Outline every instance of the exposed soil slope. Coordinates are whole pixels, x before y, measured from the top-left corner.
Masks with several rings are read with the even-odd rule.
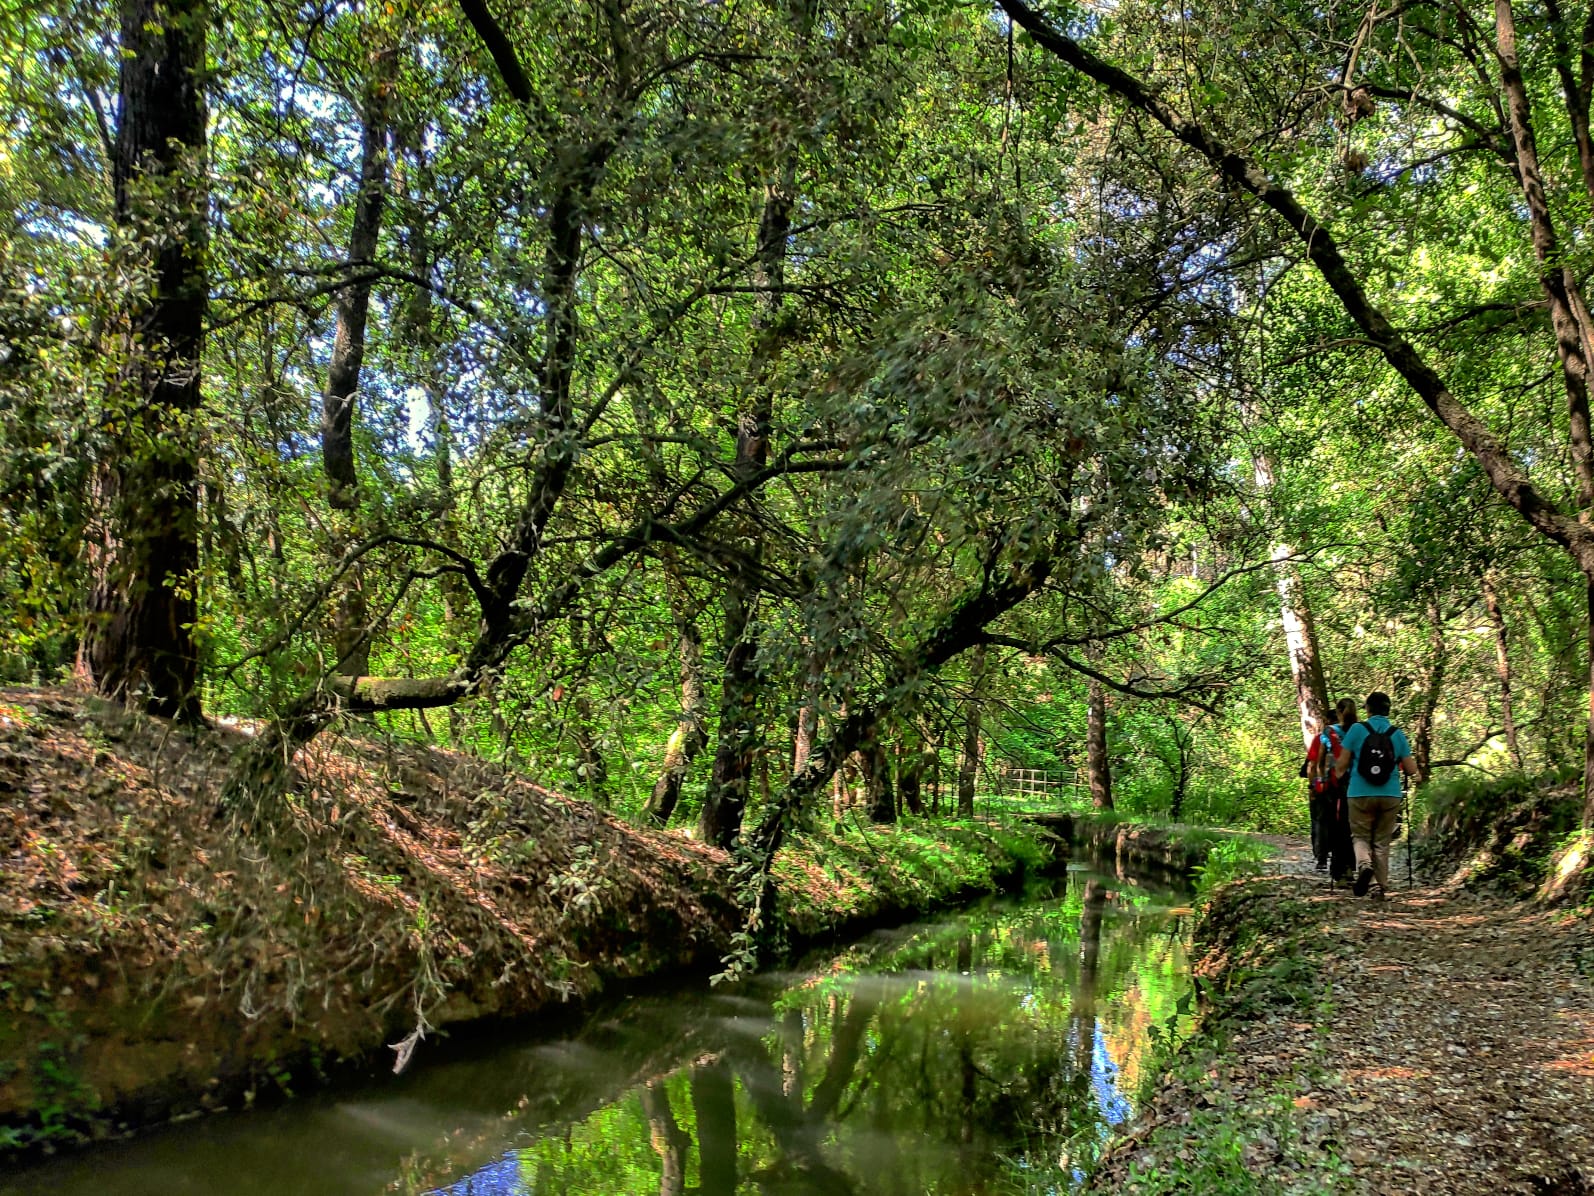
[[[153,1105],[248,1072],[275,1056],[351,1054],[428,1026],[503,1012],[521,1012],[593,990],[609,979],[712,959],[737,919],[726,893],[724,854],[676,836],[641,832],[591,807],[459,754],[329,737],[299,759],[303,784],[272,818],[223,814],[217,796],[244,732],[206,729],[194,735],[61,692],[9,689],[0,697],[0,1118],[36,1108],[46,1118],[89,1101],[111,1107],[134,1095]]]
[[[1233,887],[1220,895],[1202,922],[1198,970],[1210,1005],[1202,1037],[1162,1087],[1133,1136],[1113,1151],[1095,1186],[1102,1191],[1179,1191],[1179,1173],[1224,1166],[1203,1157],[1220,1138],[1233,1150],[1234,1176],[1244,1175],[1258,1192],[1477,1193],[1582,1193],[1594,1190],[1594,934],[1590,919],[1449,886],[1419,887],[1380,904],[1335,892],[1310,871],[1303,845],[1291,843],[1280,861],[1285,875]]]

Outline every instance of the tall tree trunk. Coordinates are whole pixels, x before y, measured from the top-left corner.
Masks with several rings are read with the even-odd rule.
[[[193,638],[199,561],[197,475],[204,323],[208,302],[207,245],[206,108],[200,84],[205,69],[208,7],[204,0],[124,0],[121,6],[120,117],[115,137],[113,170],[118,240],[136,277],[126,295],[129,336],[126,363],[112,407],[122,431],[102,479],[110,525],[82,656],[100,692],[119,699],[141,698],[152,713],[188,721],[200,717],[198,658]]]
[[[1169,717],[1166,722],[1174,741],[1176,767],[1172,770],[1173,790],[1170,808],[1170,821],[1177,823],[1181,817],[1188,785],[1193,732],[1175,717]]]
[[[739,835],[756,759],[761,746],[759,702],[761,688],[757,668],[757,636],[752,617],[754,591],[751,582],[740,577],[729,584],[723,597],[727,651],[723,673],[715,755],[710,781],[699,818],[697,834],[702,841],[729,848]]]
[[[1413,756],[1422,778],[1427,779],[1430,774],[1435,719],[1441,696],[1447,661],[1442,612],[1437,602],[1430,602],[1426,612],[1429,629],[1429,658],[1426,666],[1424,684],[1414,725],[1411,743]]]
[[[644,808],[644,819],[659,827],[667,825],[677,805],[685,775],[707,741],[705,696],[702,672],[703,650],[690,595],[686,589],[672,552],[666,550],[662,559],[673,617],[679,639],[681,708],[676,728],[668,740],[661,773]]]
[[[1522,770],[1525,766],[1517,728],[1508,643],[1508,631],[1492,576],[1486,572],[1482,579],[1482,595],[1494,634],[1495,664],[1501,697],[1502,717],[1508,748],[1518,770]]]
[[[866,745],[861,753],[866,780],[869,814],[872,821],[878,824],[887,824],[896,822],[896,805],[893,792],[888,751],[880,741],[878,734]]]
[[[816,651],[809,654],[803,703],[798,712],[793,754],[792,774],[800,772],[807,765],[818,727],[819,707],[825,660],[824,655]]]
[[[1281,618],[1295,691],[1304,748],[1308,748],[1323,726],[1331,720],[1326,683],[1312,614],[1299,571],[1292,561],[1294,549],[1281,542],[1273,546],[1271,555],[1275,565],[1275,582],[1280,602]],[[1276,475],[1272,461],[1263,453],[1254,456],[1254,475],[1258,488],[1265,492],[1273,490]]]
[[[1590,392],[1594,329],[1574,264],[1559,248],[1538,155],[1529,94],[1518,61],[1516,29],[1511,0],[1493,0],[1496,23],[1496,53],[1501,69],[1501,85],[1506,95],[1519,180],[1528,211],[1535,255],[1540,265],[1540,284],[1548,303],[1567,400],[1569,448],[1577,481],[1578,504],[1586,527],[1594,501],[1594,431],[1591,427]],[[1586,594],[1587,715],[1584,738],[1584,829],[1594,829],[1594,568],[1583,562]],[[1586,76],[1579,97],[1567,96],[1567,106],[1582,163],[1586,194],[1594,197],[1594,175],[1588,129],[1588,90],[1594,79]],[[1562,37],[1558,11],[1551,7],[1552,31],[1559,41]],[[1594,73],[1594,61],[1585,37],[1584,71]]]
[[[1280,564],[1277,582],[1281,613],[1294,684],[1304,748],[1331,718],[1326,684],[1314,622],[1299,571],[1291,564]],[[1291,555],[1290,547],[1281,544],[1274,548],[1275,561]]]
[[[1586,831],[1594,829],[1594,575],[1586,583],[1586,605],[1585,636],[1589,667],[1587,678],[1588,682],[1588,713],[1584,738],[1584,774],[1585,800],[1583,826]]]
[[[1087,775],[1093,808],[1113,810],[1111,767],[1108,752],[1105,688],[1099,680],[1090,678],[1088,688],[1087,736]]]
[[[353,434],[354,419],[364,355],[372,283],[363,275],[375,258],[388,182],[389,158],[389,100],[392,51],[376,51],[376,62],[362,104],[362,154],[348,250],[348,267],[358,278],[335,293],[336,327],[321,411],[322,457],[338,541],[332,556],[337,560],[359,536],[357,515],[360,505]],[[365,591],[365,569],[362,561],[346,572],[336,600],[333,652],[336,672],[359,677],[369,672],[368,606]]]
[[[924,738],[916,719],[910,716],[902,721],[902,734],[898,752],[897,772],[899,797],[906,810],[915,815],[923,815],[922,784],[928,761]]]
[[[421,379],[427,407],[427,423],[432,440],[437,499],[438,540],[449,550],[463,552],[457,496],[454,485],[454,440],[437,336],[433,321],[433,295],[428,286],[412,286],[404,313],[405,338],[414,351],[414,366]],[[432,174],[422,143],[422,130],[411,123],[395,122],[392,129],[392,190],[395,197],[408,198],[406,231],[411,272],[418,279],[430,279],[434,263],[424,197],[430,193]],[[469,642],[469,626],[474,623],[473,597],[468,585],[458,572],[445,572],[437,579],[442,603],[443,642],[450,658],[462,655]],[[447,707],[450,742],[458,747],[467,735],[464,716],[456,704]]]
[[[1576,146],[1585,191],[1589,199],[1594,200],[1594,142],[1590,130],[1590,104],[1594,94],[1594,36],[1594,24],[1586,24],[1581,33],[1576,51],[1580,61],[1581,79],[1574,70],[1572,63],[1574,49],[1568,36],[1567,25],[1558,0],[1547,0],[1546,6],[1555,50],[1555,66],[1563,88],[1563,99]]]
[[[694,622],[689,620],[679,626],[680,685],[681,707],[676,728],[668,740],[661,773],[644,808],[644,817],[659,828],[667,825],[677,805],[685,776],[691,764],[706,742],[705,707],[702,680],[702,648],[700,634]]]
[[[1587,313],[1574,265],[1563,258],[1550,210],[1536,142],[1529,95],[1518,61],[1516,30],[1511,0],[1493,0],[1496,23],[1496,54],[1501,68],[1501,85],[1506,95],[1518,177],[1528,211],[1533,248],[1540,267],[1540,284],[1549,308],[1567,398],[1570,450],[1578,485],[1579,507],[1586,512],[1594,505],[1594,441],[1591,437],[1589,331],[1586,325]]]
[[[971,817],[974,812],[974,802],[980,759],[982,708],[982,696],[980,692],[986,665],[986,649],[978,645],[970,655],[970,694],[965,704],[964,734],[958,779],[956,812],[958,817]]]
[[[755,760],[762,744],[759,717],[761,683],[757,670],[757,630],[753,617],[756,600],[756,579],[746,566],[732,571],[724,598],[726,652],[713,774],[698,825],[699,839],[729,848],[739,835]],[[766,373],[776,354],[781,332],[779,326],[795,173],[788,165],[779,181],[766,186],[760,225],[754,284],[762,290],[753,330],[752,401],[739,417],[735,453],[730,472],[733,482],[744,482],[766,466],[773,413],[773,391]],[[755,532],[748,555],[754,560],[760,555],[762,537]]]

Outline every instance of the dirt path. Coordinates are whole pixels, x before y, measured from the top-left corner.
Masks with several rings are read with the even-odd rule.
[[[1324,885],[1328,885],[1328,874],[1317,872],[1309,841],[1303,837],[1278,835],[1256,835],[1255,838],[1273,848],[1277,854],[1263,866],[1268,874],[1320,879]],[[1391,860],[1392,881],[1405,878],[1404,839],[1395,844],[1396,857]]]
[[[1379,903],[1329,891],[1327,879],[1314,871],[1306,843],[1282,839],[1275,869],[1279,887],[1307,903],[1322,935],[1315,962],[1323,999],[1316,1010],[1289,1009],[1243,1025],[1233,1040],[1234,1055],[1258,1072],[1276,1077],[1291,1071],[1311,1084],[1295,1101],[1303,1139],[1332,1150],[1351,1165],[1354,1190],[1378,1193],[1594,1193],[1594,935],[1587,920],[1443,887],[1417,887]]]

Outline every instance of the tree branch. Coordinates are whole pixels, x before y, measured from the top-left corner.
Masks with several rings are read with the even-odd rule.
[[[460,9],[487,49],[508,91],[521,104],[529,106],[534,98],[530,82],[507,35],[488,10],[483,0],[459,0]]]
[[[1536,530],[1568,551],[1585,574],[1594,577],[1594,528],[1567,515],[1545,496],[1519,468],[1491,429],[1452,394],[1444,380],[1371,299],[1328,228],[1309,213],[1291,191],[1277,183],[1249,156],[1217,139],[1203,124],[1186,118],[1131,74],[1103,60],[1060,31],[1021,0],[997,0],[1001,7],[1053,56],[1111,90],[1134,107],[1152,117],[1182,143],[1197,151],[1227,180],[1251,194],[1276,213],[1304,244],[1306,252],[1349,316],[1432,411],[1476,459],[1499,494]]]
[[[1127,696],[1148,700],[1178,700],[1215,716],[1218,712],[1214,707],[1191,696],[1193,691],[1201,686],[1195,681],[1174,689],[1148,690],[1118,681],[1102,671],[1055,648],[1046,648],[1038,652],[1057,660],[1071,670],[1098,681],[1107,687]],[[987,633],[980,638],[987,645],[1005,647],[1028,653],[1037,651],[1020,638],[1003,634]]]

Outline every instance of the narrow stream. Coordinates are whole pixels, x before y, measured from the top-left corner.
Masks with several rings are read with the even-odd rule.
[[[0,1181],[0,1195],[109,1196],[432,1193],[450,1196],[769,1194],[889,1196],[1065,1191],[1076,1164],[1131,1112],[1156,1029],[1168,1024],[1188,986],[1185,896],[1156,885],[1074,870],[1036,893],[884,932],[727,991],[694,989],[632,999],[595,1014],[566,1038],[508,1040],[358,1091],[314,1096],[273,1109],[197,1120],[42,1164]]]

